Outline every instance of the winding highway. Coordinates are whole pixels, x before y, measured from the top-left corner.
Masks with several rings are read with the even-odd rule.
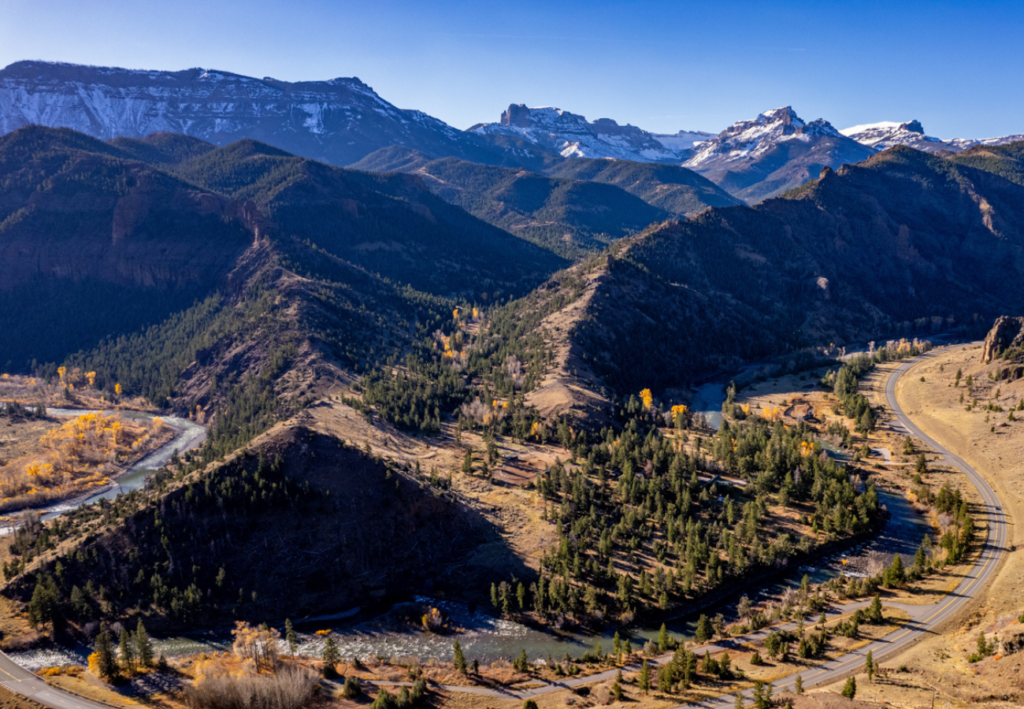
[[[917,363],[936,354],[928,353],[903,364],[892,373],[886,383],[886,399],[895,419],[889,426],[894,432],[915,437],[942,457],[935,461],[960,470],[977,489],[982,499],[982,509],[975,511],[976,518],[985,517],[988,532],[978,559],[953,591],[935,603],[924,606],[889,602],[885,606],[905,610],[910,620],[897,630],[852,652],[773,682],[773,692],[793,691],[797,675],[802,677],[804,688],[830,684],[863,670],[869,651],[875,661],[889,659],[922,638],[935,632],[981,593],[996,570],[1006,550],[1007,523],[1000,501],[985,480],[969,465],[926,434],[906,415],[896,399],[896,386],[901,376]],[[567,689],[612,679],[619,670],[611,670],[521,690],[507,690],[478,687],[442,686],[444,690],[519,699],[527,699],[561,689]],[[760,640],[771,630],[796,628],[797,623],[790,623],[738,637],[731,640],[691,647],[699,655],[734,648],[746,642]],[[735,694],[728,694],[703,701],[680,705],[671,709],[732,709],[735,705]],[[868,600],[834,606],[826,615],[831,619],[868,606]],[[672,660],[671,654],[653,658],[652,663],[660,666]],[[626,672],[640,670],[639,665],[623,667]],[[743,693],[747,701],[753,696],[753,689]],[[815,616],[806,619],[812,626],[819,618]]]
[[[891,659],[894,655],[926,636],[934,633],[945,623],[981,594],[1006,552],[1007,523],[1002,506],[994,491],[972,467],[923,432],[903,411],[896,398],[896,387],[899,380],[914,364],[936,353],[928,353],[903,364],[891,374],[886,384],[887,403],[896,419],[889,425],[893,431],[917,438],[942,457],[937,461],[962,471],[978,491],[982,501],[981,510],[976,511],[976,517],[984,517],[987,523],[987,535],[977,561],[952,592],[936,603],[928,605],[885,604],[906,611],[911,618],[903,627],[854,651],[800,673],[805,688],[832,683],[864,669],[866,655],[871,651],[875,660]],[[19,666],[0,652],[0,685],[55,709],[101,709],[104,705],[50,687],[44,680]],[[523,690],[507,690],[478,687],[443,686],[446,690],[517,699],[525,699],[614,677],[616,669]],[[768,631],[764,630],[720,644],[711,643],[694,648],[700,655],[706,650],[713,652],[763,637]],[[736,695],[725,695],[704,701],[679,706],[709,709],[732,709]],[[867,606],[867,601],[838,605],[828,613],[833,617]],[[774,692],[792,690],[797,676],[793,674],[773,682]],[[655,664],[664,664],[671,660],[671,654],[654,659]],[[752,690],[746,690],[747,699],[752,695]],[[623,668],[634,671],[640,667]]]
[[[928,605],[885,604],[907,611],[911,619],[902,628],[861,648],[802,673],[804,687],[829,684],[863,670],[867,653],[872,652],[874,661],[887,659],[926,636],[931,634],[981,594],[988,581],[996,571],[1007,548],[1007,521],[1000,501],[988,483],[969,465],[926,434],[907,416],[897,401],[896,388],[900,377],[921,360],[935,356],[935,353],[927,353],[903,364],[891,374],[886,384],[887,403],[895,418],[891,429],[918,439],[942,456],[937,462],[959,469],[977,489],[982,501],[981,515],[986,519],[988,532],[978,560],[953,591],[936,603]],[[735,701],[734,695],[683,706],[711,709],[731,709]],[[792,691],[796,674],[773,682],[774,691]]]

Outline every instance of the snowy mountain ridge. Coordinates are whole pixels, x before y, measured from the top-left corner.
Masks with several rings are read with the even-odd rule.
[[[681,131],[675,134],[654,134],[631,125],[620,125],[612,119],[602,118],[590,122],[583,116],[554,107],[528,107],[523,104],[512,104],[502,114],[500,122],[478,124],[470,128],[470,132],[480,135],[502,135],[515,136],[555,152],[566,158],[574,157],[622,159],[643,162],[680,162],[690,155],[695,144],[712,136],[708,133],[688,131]]]
[[[836,168],[843,164],[860,162],[873,154],[874,150],[845,137],[823,118],[806,122],[798,116],[790,105],[765,111],[753,119],[736,122],[716,136],[697,145],[695,154],[682,165],[696,171],[733,195],[752,203],[780,194],[818,176],[824,167]]]
[[[840,136],[839,132],[822,118],[806,124],[789,105],[769,110],[750,120],[738,121],[718,135],[699,144],[694,155],[683,163],[684,167],[700,171],[734,162],[755,160],[774,148],[778,143],[793,140],[807,142],[815,138]]]
[[[293,83],[267,78],[259,79],[200,67],[176,72],[137,70],[28,61],[18,62],[0,70],[0,132],[6,133],[29,124],[72,128],[101,139],[144,136],[161,131],[187,134],[221,145],[243,138],[258,139],[295,153],[343,165],[353,162],[376,148],[396,144],[444,152],[464,152],[473,147],[465,133],[420,111],[400,109],[383,99],[356,77]]]
[[[843,135],[853,139],[862,144],[878,150],[882,150],[901,145],[928,152],[941,151],[960,152],[976,145],[1000,145],[1024,140],[1024,134],[1020,134],[984,139],[967,139],[957,138],[945,140],[926,135],[922,125],[918,119],[903,123],[889,121],[853,126],[840,131]]]

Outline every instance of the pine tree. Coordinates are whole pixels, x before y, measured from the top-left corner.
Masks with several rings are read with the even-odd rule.
[[[327,637],[322,655],[323,664],[322,673],[325,679],[333,679],[338,676],[336,668],[336,664],[340,661],[340,654],[335,641],[332,637]]]
[[[611,689],[612,696],[616,702],[621,702],[623,698],[622,681],[622,672],[621,668],[617,673]]]
[[[795,680],[794,689],[795,694],[803,694],[804,692],[802,676],[798,675]]]
[[[125,672],[130,675],[134,669],[134,649],[131,634],[126,628],[122,628],[119,638],[119,649],[121,662]]]
[[[882,607],[879,595],[876,594],[873,599],[868,609],[867,616],[872,623],[881,623],[883,620],[883,614]]]
[[[842,696],[848,699],[853,700],[855,697],[857,689],[855,678],[851,675],[847,680],[841,692]]]
[[[734,709],[745,709],[745,704],[742,691],[737,691],[734,705]]]
[[[731,659],[728,652],[724,652],[718,663],[718,673],[719,677],[726,680],[731,679],[732,676]]]
[[[650,688],[650,684],[651,680],[650,675],[650,668],[646,660],[643,660],[638,684],[640,690],[647,694]]]
[[[529,663],[525,648],[521,648],[520,654],[514,662],[514,670],[525,673],[529,671]]]
[[[658,650],[663,653],[668,650],[670,642],[666,626],[663,622],[660,629],[658,639]]]
[[[109,682],[115,681],[119,674],[114,652],[114,647],[109,632],[104,628],[96,638],[94,650],[97,655],[97,665],[101,678]]]
[[[151,665],[153,661],[153,648],[141,618],[139,620],[134,638],[136,647],[136,653],[140,667],[147,667]]]
[[[361,695],[362,689],[358,679],[350,676],[345,679],[342,691],[342,697],[349,699],[353,699]]]
[[[289,647],[289,651],[292,656],[296,655],[298,642],[297,641],[297,637],[290,619],[286,619],[285,624],[285,629],[286,641]]]
[[[980,656],[984,657],[992,653],[992,646],[987,643],[985,638],[984,631],[979,631],[977,642],[977,652]]]
[[[380,688],[374,700],[370,705],[371,709],[393,709],[396,705],[395,698],[386,689]]]
[[[460,644],[457,639],[453,645],[453,665],[455,670],[463,674],[467,674],[467,663]]]
[[[901,585],[905,580],[905,574],[903,562],[901,557],[899,554],[895,554],[889,570],[889,575],[892,585]]]
[[[710,640],[713,635],[713,630],[709,618],[702,613],[699,618],[695,634],[695,641],[698,643],[704,643]]]
[[[468,474],[472,472],[472,463],[473,465],[472,451],[471,449],[467,449],[462,465],[462,472]]]

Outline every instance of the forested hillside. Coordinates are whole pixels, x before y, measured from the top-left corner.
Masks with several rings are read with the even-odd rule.
[[[259,441],[259,454],[242,456],[218,468],[215,474],[185,476],[197,466],[187,466],[160,476],[152,493],[134,493],[105,506],[84,509],[61,521],[50,534],[32,525],[18,533],[18,564],[46,563],[7,586],[6,594],[29,599],[38,583],[53,590],[52,611],[39,620],[60,628],[141,612],[154,630],[206,627],[241,617],[278,617],[284,610],[298,617],[328,610],[346,610],[374,596],[393,595],[429,580],[439,589],[486,583],[488,569],[460,563],[451,576],[441,573],[453,558],[467,554],[472,548],[499,540],[497,530],[452,495],[440,494],[410,472],[372,458],[333,437],[302,427],[274,431]],[[54,553],[45,553],[62,539],[84,538],[74,553],[60,558],[61,571],[55,573]],[[503,560],[511,572],[523,576],[526,568],[515,558]]]
[[[882,337],[954,329],[1024,305],[1024,190],[999,174],[907,148],[895,148],[856,166],[845,166],[787,195],[752,208],[711,209],[687,221],[656,226],[611,248],[592,296],[581,306],[569,305],[562,328],[547,331],[580,365],[591,368],[601,381],[622,393],[689,384],[750,359],[813,345],[852,344]],[[999,160],[993,170],[1003,169],[1007,162]]]
[[[601,160],[580,158],[565,161],[553,166],[547,171],[550,176],[594,181],[618,186],[654,206],[676,215],[688,215],[698,212],[707,207],[723,207],[743,204],[743,202],[695,172],[679,166],[656,163],[642,163],[623,160]]]
[[[586,182],[389,150],[378,159],[420,174],[372,173],[331,167],[249,140],[218,148],[167,134],[106,144],[72,132],[27,127],[0,140],[1,362],[54,381],[58,365],[92,373],[100,392],[119,390],[210,424],[208,445],[164,472],[153,489],[20,534],[5,593],[19,602],[54,593],[63,623],[146,615],[175,628],[237,616],[260,619],[294,595],[296,612],[335,609],[421,587],[430,577],[465,596],[484,595],[488,580],[562,575],[556,586],[523,591],[550,612],[628,617],[636,610],[663,611],[744,572],[743,557],[765,566],[800,551],[791,544],[759,545],[756,534],[766,494],[785,496],[807,525],[845,535],[871,528],[874,498],[851,489],[845,473],[824,461],[800,485],[785,476],[802,452],[800,435],[756,425],[732,433],[751,450],[737,457],[716,440],[714,462],[663,438],[664,417],[646,401],[763,357],[797,353],[802,348],[951,330],[1002,311],[1024,309],[1024,187],[1015,180],[1018,146],[948,157],[896,148],[757,206],[712,206],[678,222],[645,200],[677,205],[715,197],[717,191],[677,170],[580,162]],[[561,540],[566,529],[597,549],[540,551],[497,533],[533,512],[492,512],[499,440],[540,449],[539,470],[558,470],[538,484],[534,466],[508,486],[536,485],[548,530]],[[729,470],[755,483],[747,462],[769,439],[781,445],[778,474],[719,504],[693,476]],[[652,553],[672,557],[673,582],[616,547],[615,536],[642,531]],[[834,498],[859,506],[856,516],[828,518]],[[464,565],[444,561],[485,545],[487,559]],[[716,548],[714,555],[680,548],[680,526],[688,539]],[[649,465],[672,490],[659,492],[639,471]],[[686,514],[674,521],[663,511],[668,498]],[[730,539],[704,530],[728,520]],[[615,524],[592,524],[593,508]],[[292,553],[295,548],[315,550],[318,561]],[[554,251],[586,257],[573,266]],[[574,511],[569,496],[594,502]],[[258,562],[238,550],[264,549]],[[465,475],[456,494],[450,473]]]
[[[30,361],[53,362],[112,335],[128,333],[161,320],[228,286],[227,276],[253,241],[253,226],[242,204],[204,191],[144,164],[121,159],[119,149],[69,130],[28,128],[0,137],[0,332],[0,367],[25,371]]]
[[[265,231],[274,237],[299,239],[392,280],[428,292],[448,296],[468,296],[488,292],[490,298],[522,295],[567,262],[547,251],[481,221],[432,194],[417,177],[395,174],[381,175],[337,168],[286,153],[255,141],[241,141],[180,164],[174,172],[185,179],[238,200],[253,201],[262,216]]]
[[[554,179],[523,170],[480,165],[447,157],[413,167],[408,171],[422,178],[430,190],[446,201],[459,206],[474,215],[551,251],[571,258],[596,252],[615,240],[642,230],[651,224],[670,218],[670,214],[612,185],[573,179]]]

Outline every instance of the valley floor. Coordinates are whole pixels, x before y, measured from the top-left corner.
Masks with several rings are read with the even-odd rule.
[[[987,374],[998,367],[981,363],[981,345],[942,350],[916,364],[900,381],[896,393],[901,406],[920,428],[969,463],[995,489],[1010,520],[1008,555],[981,597],[947,625],[942,633],[931,637],[884,664],[908,670],[893,674],[885,681],[870,683],[863,674],[857,676],[858,696],[900,707],[1019,707],[1024,699],[1022,673],[1024,666],[1024,653],[999,654],[971,664],[967,658],[975,649],[979,631],[1001,637],[1018,632],[1018,617],[1024,609],[1020,591],[1024,576],[1024,527],[1014,522],[1024,516],[1024,422],[1009,421],[1006,410],[1024,397],[1024,379],[1012,383],[991,381]],[[984,411],[982,405],[992,403],[1002,406],[1003,412]],[[966,377],[974,377],[973,397],[967,394]],[[954,385],[957,369],[963,374],[959,388]],[[975,396],[982,403],[965,410]]]

